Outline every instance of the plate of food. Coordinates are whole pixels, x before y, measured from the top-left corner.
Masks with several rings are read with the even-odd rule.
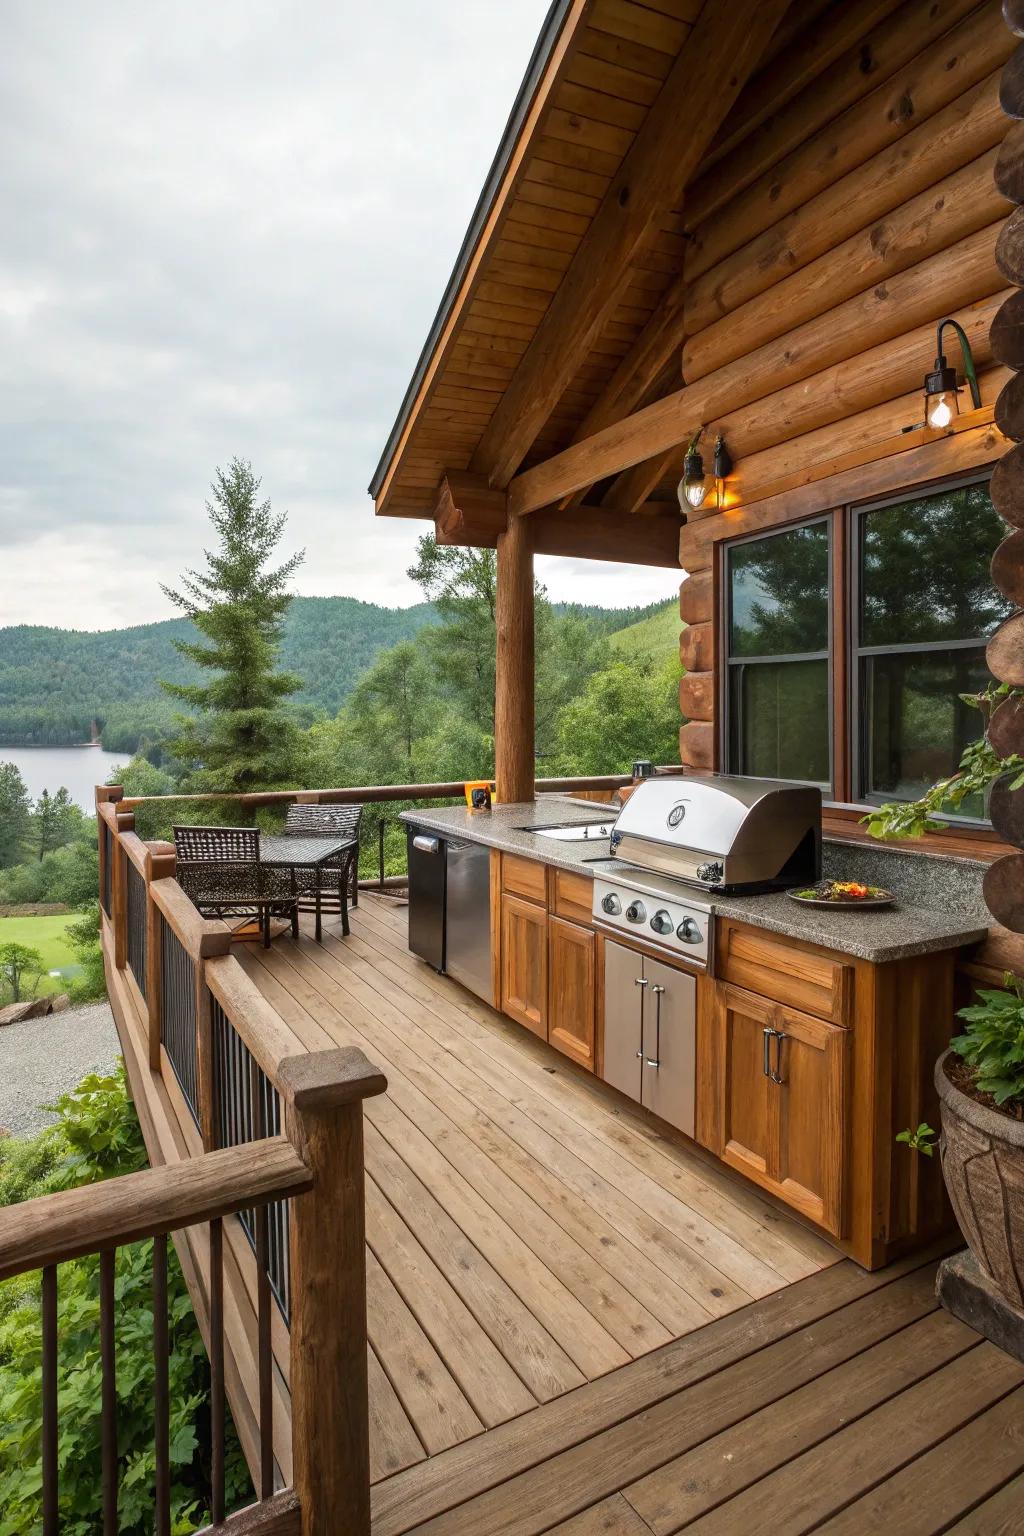
[[[812,886],[790,890],[786,894],[794,901],[802,905],[820,908],[861,908],[876,909],[890,906],[895,903],[895,896],[890,891],[861,882],[852,881],[823,880]]]

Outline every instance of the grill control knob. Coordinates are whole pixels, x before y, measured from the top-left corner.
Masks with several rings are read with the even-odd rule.
[[[646,909],[644,905],[641,901],[635,901],[626,909],[626,919],[632,923],[643,923],[646,919]]]
[[[610,915],[619,915],[622,910],[620,898],[615,893],[609,893],[603,899],[601,904],[604,912]]]
[[[707,862],[698,866],[696,873],[697,879],[703,883],[716,884],[722,880],[724,873],[724,866],[719,860]]]
[[[666,909],[659,909],[652,918],[650,924],[653,931],[660,935],[667,935],[673,933],[674,923],[671,915]]]
[[[676,930],[676,935],[681,942],[693,944],[701,942],[702,934],[699,924],[691,917],[687,917],[680,924]]]

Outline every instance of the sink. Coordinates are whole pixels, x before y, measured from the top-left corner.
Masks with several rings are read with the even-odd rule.
[[[520,827],[516,830],[527,832],[536,836],[565,842],[582,841],[606,841],[610,838],[614,817],[607,822],[580,824]]]

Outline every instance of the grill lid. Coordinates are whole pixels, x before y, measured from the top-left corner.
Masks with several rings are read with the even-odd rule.
[[[809,881],[817,877],[820,866],[821,793],[817,788],[736,776],[666,777],[647,779],[634,790],[617,818],[611,840],[611,856],[715,888]]]

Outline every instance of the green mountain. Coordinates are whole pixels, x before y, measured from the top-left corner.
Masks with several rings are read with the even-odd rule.
[[[643,618],[610,634],[608,638],[611,646],[625,657],[631,658],[649,654],[656,662],[678,654],[680,633],[682,628],[677,598],[666,603],[657,605],[653,611]]]
[[[125,629],[89,633],[26,625],[0,629],[0,743],[64,744],[89,739],[95,725],[106,748],[128,752],[163,735],[176,709],[158,686],[158,679],[182,683],[195,679],[199,671],[173,648],[175,638],[198,638],[188,619],[176,619]],[[358,680],[382,650],[411,637],[436,618],[433,607],[425,602],[405,609],[389,609],[348,597],[296,597],[288,610],[281,663],[304,679],[304,689],[295,697],[306,715],[319,709],[335,715]]]

